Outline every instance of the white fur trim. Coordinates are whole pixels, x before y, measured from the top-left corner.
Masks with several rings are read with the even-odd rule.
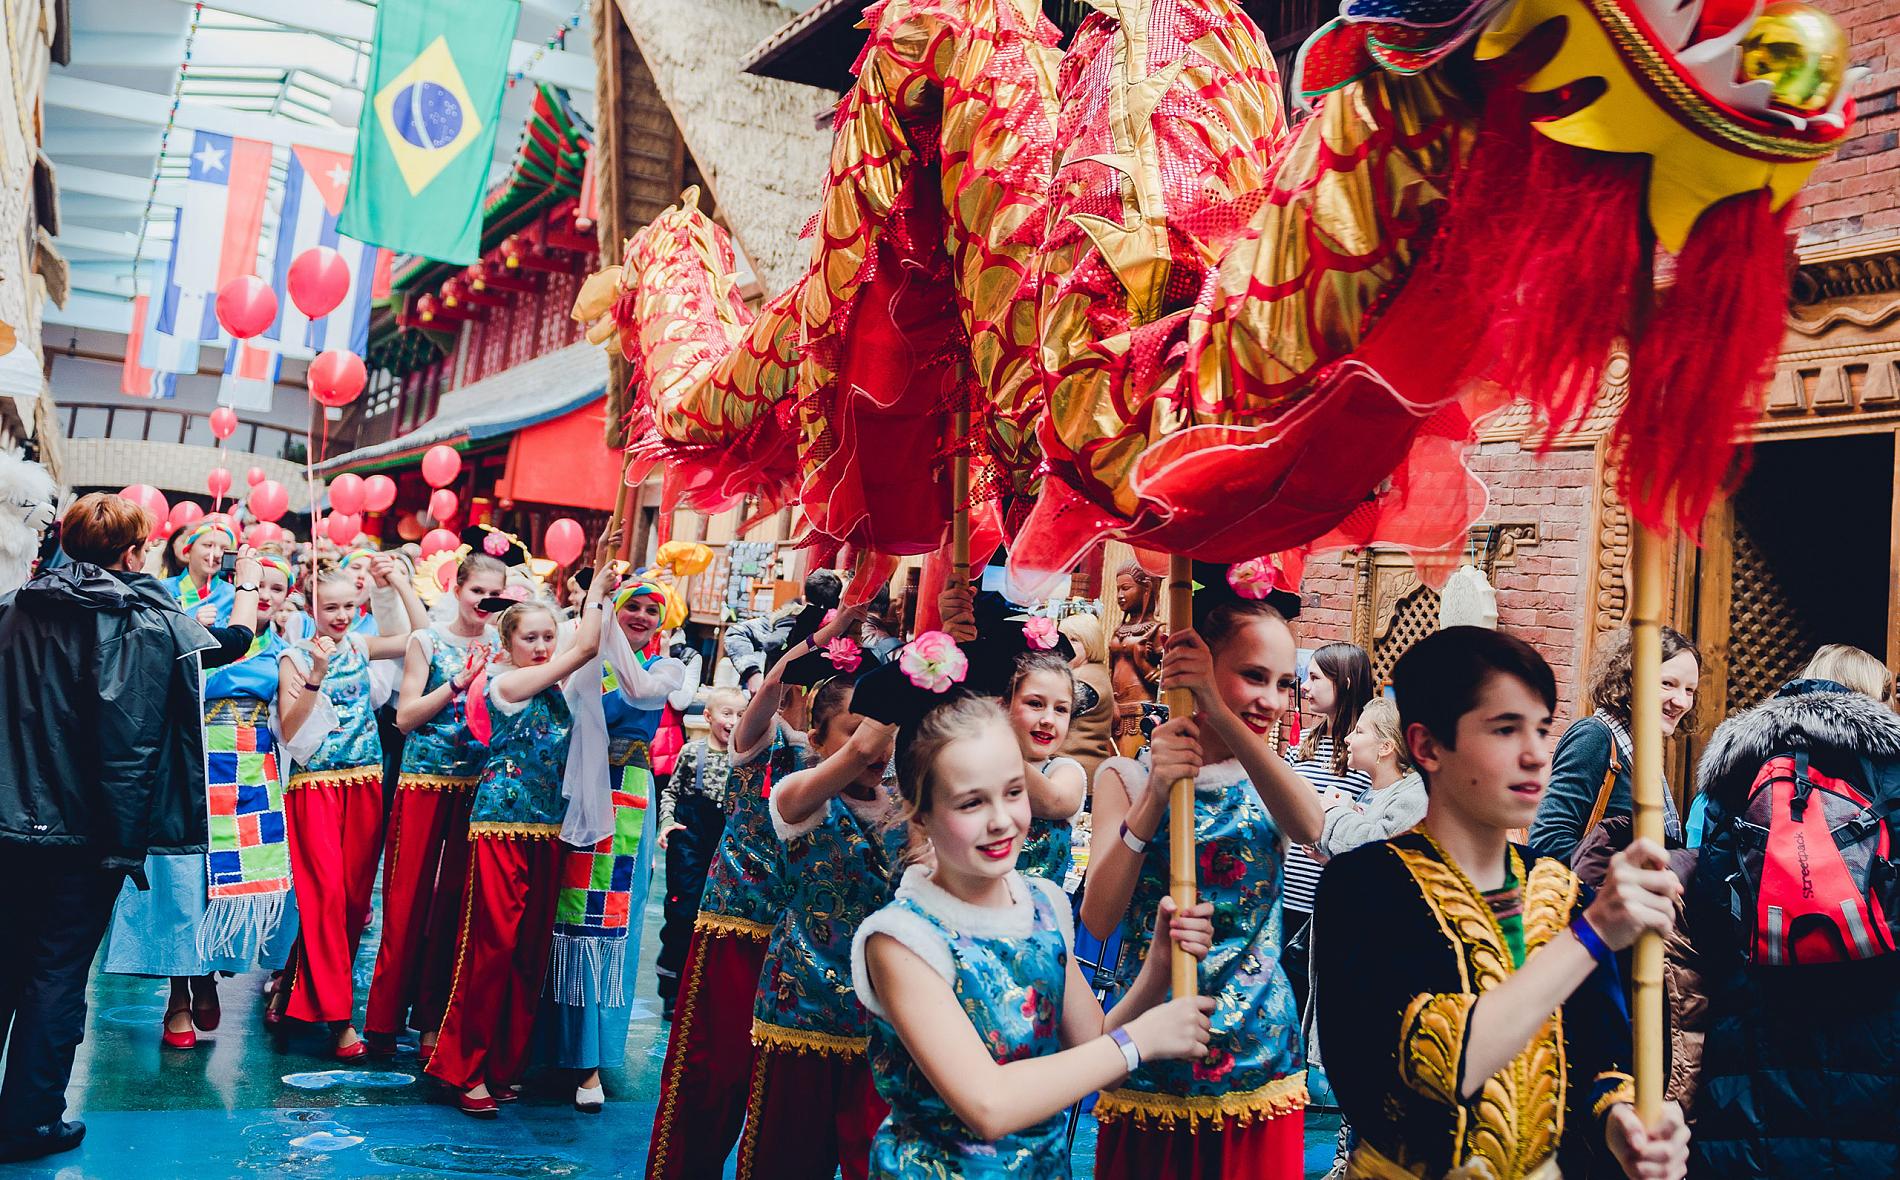
[[[486,691],[490,705],[504,714],[511,716],[521,713],[531,703],[532,697],[512,704],[498,694],[498,675],[491,675],[486,683]],[[502,674],[516,669],[507,668],[502,670]]]
[[[776,788],[768,797],[768,809],[774,831],[783,844],[815,831],[827,817],[829,802],[817,808],[807,820],[795,825],[786,820],[780,810],[781,793]]]
[[[872,934],[885,934],[917,955],[944,979],[947,984],[953,983],[955,974],[954,960],[941,932],[925,919],[900,906],[887,905],[866,918],[854,935],[851,950],[851,970],[854,989],[865,1008],[878,1018],[888,1020],[888,1013],[876,996],[865,962],[865,947]],[[922,866],[913,866],[911,872]]]
[[[1149,775],[1147,767],[1131,758],[1117,756],[1106,759],[1097,766],[1096,783],[1100,783],[1102,774],[1112,771],[1120,781],[1131,806],[1145,794]]]
[[[1054,910],[1068,952],[1073,956],[1075,943],[1073,902],[1057,882],[1037,877],[1026,877],[1025,881],[1033,888],[1041,892]]]
[[[1056,756],[1046,760],[1039,769],[1045,777],[1049,776],[1052,770],[1063,764],[1072,766],[1083,775],[1085,786],[1088,784],[1086,770],[1078,760],[1064,756]],[[1068,822],[1073,823],[1080,819],[1087,811],[1088,793],[1086,789],[1073,814],[1063,818]]]
[[[906,869],[898,888],[896,896],[908,898],[958,932],[984,938],[1003,939],[1019,939],[1027,937],[1033,928],[1033,916],[1026,878],[1021,873],[1012,871],[1005,879],[1013,904],[1008,907],[977,906],[956,898],[935,883],[932,871],[924,865],[911,865]]]

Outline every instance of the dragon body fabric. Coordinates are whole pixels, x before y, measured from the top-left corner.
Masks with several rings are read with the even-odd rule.
[[[1780,335],[1791,200],[1809,172],[1847,133],[1849,76],[1823,45],[1765,45],[1785,13],[1729,0],[1351,0],[1303,49],[1294,86],[1316,109],[1289,129],[1261,34],[1230,0],[1101,0],[1058,60],[1054,29],[1012,0],[888,0],[866,12],[873,30],[839,119],[809,272],[754,320],[716,292],[719,232],[693,209],[667,215],[633,238],[614,316],[625,348],[648,339],[708,341],[694,366],[639,366],[657,451],[695,473],[682,484],[719,494],[768,488],[798,500],[821,535],[889,554],[937,549],[949,514],[948,490],[929,464],[963,443],[946,429],[952,410],[969,409],[981,492],[1016,504],[1011,571],[1028,591],[1106,536],[1223,563],[1287,551],[1380,543],[1424,554],[1460,547],[1485,493],[1463,462],[1477,419],[1515,399],[1528,400],[1553,434],[1591,407],[1618,342],[1633,356],[1633,392],[1616,432],[1624,497],[1644,523],[1696,523],[1735,467],[1727,441],[1744,429]],[[1671,256],[1674,281],[1658,294],[1651,271],[1658,244]],[[1788,79],[1832,74],[1787,106]]]

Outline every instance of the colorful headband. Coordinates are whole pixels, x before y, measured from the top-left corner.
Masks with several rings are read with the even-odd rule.
[[[261,553],[256,556],[261,566],[278,571],[286,580],[287,584],[295,582],[292,564],[286,559],[275,554]]]
[[[213,531],[221,532],[226,538],[228,547],[236,547],[238,540],[235,532],[221,521],[207,519],[196,525],[186,534],[186,549],[192,547],[201,539]]]
[[[674,586],[657,578],[652,570],[630,575],[630,580],[615,590],[614,601],[615,611],[623,609],[635,598],[656,598],[663,604],[659,630],[671,630],[683,624],[688,616],[688,605]]]

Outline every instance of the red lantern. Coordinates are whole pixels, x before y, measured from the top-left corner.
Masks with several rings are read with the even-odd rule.
[[[275,522],[288,510],[289,498],[287,489],[277,481],[267,479],[252,489],[247,501],[247,506],[254,517],[261,521]]]
[[[387,475],[375,474],[364,480],[364,507],[371,512],[386,512],[394,503],[397,493],[397,485]]]
[[[439,444],[430,448],[422,459],[421,470],[426,483],[433,488],[443,488],[458,476],[461,466],[460,455],[454,448],[445,444]]]
[[[328,489],[330,501],[336,512],[359,516],[363,512],[366,501],[365,481],[357,475],[346,473],[338,476],[330,482]]]
[[[210,429],[215,438],[221,441],[229,438],[235,431],[239,423],[236,412],[231,407],[221,406],[213,410],[209,416]]]
[[[438,528],[430,531],[422,538],[420,546],[422,556],[426,559],[436,553],[450,551],[458,546],[459,540],[455,534],[446,529]]]
[[[123,488],[118,494],[144,508],[153,518],[152,537],[156,538],[168,531],[169,506],[161,491],[147,484],[134,484]]]
[[[580,558],[585,546],[585,536],[579,524],[571,518],[559,518],[550,523],[544,535],[544,546],[548,556],[561,566],[571,566]]]
[[[248,487],[255,487],[266,480],[268,474],[259,466],[252,466],[247,470],[246,479]]]
[[[429,515],[439,524],[444,523],[455,516],[459,504],[455,493],[445,488],[440,488],[432,493],[429,503]]]
[[[305,250],[294,258],[287,272],[286,285],[291,299],[307,318],[316,319],[328,314],[338,307],[348,292],[351,277],[344,256],[328,246],[317,246]]]
[[[330,539],[339,546],[347,546],[361,533],[361,517],[355,514],[334,512],[326,519],[326,532]]]
[[[232,472],[221,466],[212,468],[207,474],[206,483],[208,493],[215,499],[221,499],[231,491],[233,480]]]
[[[203,519],[206,513],[195,503],[187,500],[182,500],[171,507],[167,518],[171,526],[176,529],[188,529]]]
[[[275,321],[278,309],[276,297],[269,284],[254,275],[243,275],[231,280],[219,291],[216,302],[216,316],[227,332],[237,340],[249,339],[263,332]]]
[[[323,405],[340,408],[352,401],[362,392],[367,380],[366,368],[361,358],[346,350],[328,350],[318,355],[310,364],[307,375],[307,382],[311,396]]]

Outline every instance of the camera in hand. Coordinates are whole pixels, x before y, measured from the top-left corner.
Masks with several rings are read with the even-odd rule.
[[[1151,743],[1155,729],[1169,719],[1169,709],[1165,703],[1154,701],[1142,701],[1140,708],[1139,730],[1145,743]]]

